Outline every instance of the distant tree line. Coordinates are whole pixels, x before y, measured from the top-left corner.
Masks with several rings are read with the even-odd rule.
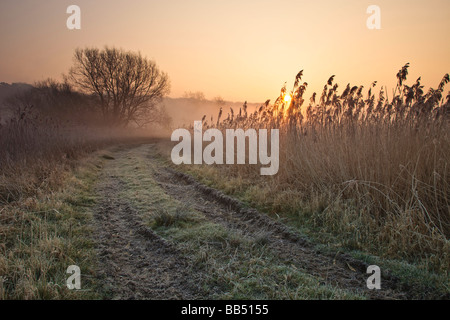
[[[41,114],[55,118],[77,122],[94,122],[114,126],[126,126],[131,125],[141,127],[154,123],[167,123],[171,121],[161,105],[163,97],[169,93],[170,85],[168,75],[158,69],[155,62],[143,57],[138,53],[130,52],[119,49],[107,47],[101,50],[94,48],[76,49],[74,56],[74,64],[62,82],[49,79],[36,83],[32,89],[8,99],[5,104],[9,106],[16,112],[31,107]]]

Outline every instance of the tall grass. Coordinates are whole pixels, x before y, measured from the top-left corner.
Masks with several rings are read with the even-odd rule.
[[[104,158],[87,155],[114,144],[140,142],[146,133],[108,127],[92,121],[82,124],[81,118],[92,117],[91,113],[81,114],[79,105],[65,106],[69,111],[52,112],[69,100],[65,94],[62,99],[59,91],[50,94],[43,104],[34,107],[24,98],[14,105],[14,115],[0,124],[0,299],[73,299],[98,298],[93,279],[96,259],[91,237],[92,229],[92,207],[94,203],[94,187]],[[65,285],[67,266],[77,264],[85,276],[84,291],[74,292],[67,289]]]
[[[16,116],[8,120],[8,122],[0,126],[0,203],[6,203],[16,201],[34,195],[40,191],[48,190],[59,183],[61,173],[73,165],[75,160],[107,143],[112,141],[110,132],[89,127],[77,126],[66,126],[60,121],[42,117],[29,106],[16,110]]]
[[[307,102],[304,98],[308,83],[302,82],[303,70],[296,76],[293,88],[290,92],[284,86],[273,105],[268,101],[253,113],[248,114],[245,103],[238,113],[231,109],[227,118],[222,119],[222,109],[216,123],[204,123],[205,127],[230,128],[280,128],[280,171],[272,178],[259,176],[259,168],[250,165],[230,166],[219,166],[235,181],[249,180],[247,191],[253,201],[278,213],[288,213],[301,223],[307,221],[321,229],[338,235],[344,245],[359,249],[367,249],[375,253],[412,258],[424,258],[437,268],[448,268],[449,263],[450,207],[450,141],[449,137],[450,93],[444,98],[444,87],[449,81],[449,74],[445,75],[438,87],[425,93],[420,78],[411,86],[406,84],[409,63],[397,72],[398,83],[390,100],[386,94],[386,88],[381,87],[377,96],[375,81],[365,94],[362,86],[347,85],[340,93],[332,75],[325,85],[319,98],[315,92]],[[285,99],[288,94],[291,99]]]
[[[127,139],[132,139],[154,135],[154,132],[129,128],[119,128],[110,126],[101,115],[94,106],[97,102],[94,97],[82,94],[73,90],[69,84],[56,82],[50,79],[36,84],[34,88],[19,95],[13,96],[4,103],[9,109],[8,119],[3,119],[0,112],[0,203],[5,202],[17,201],[22,197],[29,195],[58,183],[60,173],[74,164],[75,160],[101,147]]]

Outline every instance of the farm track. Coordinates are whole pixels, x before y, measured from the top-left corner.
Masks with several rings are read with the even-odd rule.
[[[334,256],[324,255],[314,249],[313,245],[290,230],[284,225],[275,221],[253,209],[247,209],[235,199],[227,196],[221,192],[203,185],[190,176],[173,170],[169,168],[162,168],[156,176],[160,184],[169,195],[203,213],[207,218],[231,231],[242,233],[250,238],[265,236],[269,249],[287,264],[291,264],[315,277],[322,279],[322,284],[328,284],[355,292],[362,292],[372,299],[407,299],[409,294],[397,288],[397,280],[391,276],[383,277],[383,290],[369,290],[366,286],[366,281],[369,276],[366,272],[368,265],[361,261],[356,260],[347,255],[338,253]]]
[[[196,283],[200,275],[189,271],[188,263],[171,244],[155,234],[152,230],[144,225],[138,213],[132,206],[128,200],[120,197],[119,193],[123,185],[120,179],[106,171],[101,181],[98,185],[98,193],[102,199],[97,206],[95,216],[95,237],[99,259],[98,273],[103,290],[110,299],[124,300],[133,299],[171,300],[176,299],[193,299],[200,298],[201,290]]]
[[[206,299],[210,294],[202,289],[203,274],[194,267],[187,257],[172,244],[144,225],[139,214],[128,199],[121,198],[119,194],[126,185],[113,173],[128,150],[123,150],[114,155],[115,159],[107,163],[97,189],[101,199],[98,203],[95,216],[96,224],[95,240],[98,244],[100,278],[104,289],[112,299]],[[385,271],[382,277],[382,290],[368,290],[365,283],[369,275],[366,272],[368,266],[365,262],[356,260],[346,254],[325,254],[318,251],[313,245],[280,222],[274,220],[254,209],[245,208],[240,201],[228,196],[217,190],[198,183],[193,177],[169,168],[157,159],[155,145],[146,145],[147,159],[154,168],[154,178],[167,195],[205,215],[206,219],[220,225],[230,232],[237,232],[249,238],[265,238],[265,244],[271,252],[283,262],[319,279],[322,284],[329,284],[346,290],[364,295],[371,299],[410,299],[416,297],[412,289],[402,287],[397,279]]]

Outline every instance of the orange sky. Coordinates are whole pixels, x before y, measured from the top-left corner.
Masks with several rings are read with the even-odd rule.
[[[169,74],[171,81],[171,97],[180,97],[186,91],[201,91],[210,99],[220,95],[227,100],[257,102],[276,98],[282,85],[287,82],[289,90],[298,71],[304,69],[304,80],[310,84],[307,97],[314,91],[320,91],[328,78],[334,74],[341,89],[348,83],[369,86],[373,80],[394,89],[396,72],[407,62],[411,62],[409,84],[422,75],[423,85],[436,87],[444,74],[450,72],[450,0],[377,0],[373,1],[357,0],[278,0],[109,0],[0,0],[0,82],[32,82],[50,77],[58,79],[71,67],[74,48],[89,46],[102,47],[106,45],[136,51],[156,61],[160,68]],[[382,30],[370,30],[366,27],[367,7],[376,3],[381,9]],[[65,10],[71,3],[81,7],[81,30],[68,30],[65,25],[68,15]]]

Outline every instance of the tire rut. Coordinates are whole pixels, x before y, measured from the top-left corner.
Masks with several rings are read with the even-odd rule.
[[[329,284],[364,295],[371,299],[409,299],[414,298],[413,292],[402,287],[397,278],[384,271],[382,277],[382,290],[369,290],[366,285],[367,278],[371,275],[366,273],[368,264],[362,261],[357,260],[346,254],[338,253],[334,255],[321,253],[309,242],[291,230],[285,225],[276,221],[252,208],[245,208],[241,202],[224,194],[220,191],[201,184],[191,176],[166,167],[161,166],[155,171],[154,177],[167,194],[201,212],[210,220],[230,230],[235,230],[250,238],[264,237],[267,245],[284,263],[293,265],[297,268],[321,279],[321,284]]]
[[[94,239],[97,244],[99,264],[97,270],[104,292],[112,299],[154,299],[169,300],[173,299],[196,300],[211,297],[214,293],[206,291],[202,285],[207,277],[194,267],[192,262],[173,244],[162,238],[143,224],[140,215],[129,200],[120,197],[121,193],[128,186],[113,172],[119,165],[105,168],[97,187],[97,193],[100,199],[95,210],[95,232]],[[314,245],[284,224],[269,217],[218,190],[205,186],[189,175],[167,167],[156,157],[157,151],[155,145],[151,144],[143,150],[152,167],[150,171],[154,178],[167,195],[200,212],[209,220],[222,226],[227,230],[241,234],[250,239],[261,241],[284,264],[292,266],[319,279],[321,284],[327,284],[356,293],[361,294],[371,299],[411,299],[424,298],[411,287],[401,282],[385,268],[382,273],[381,290],[367,290],[366,281],[369,276],[366,272],[368,264],[363,261],[357,260],[347,254],[322,252]],[[126,150],[118,153],[115,162],[120,163],[121,157],[129,157]],[[431,289],[428,296],[435,296]]]
[[[161,300],[184,299],[196,299],[202,296],[202,291],[199,286],[201,276],[190,269],[188,264],[172,245],[157,235],[143,224],[138,214],[127,200],[119,198],[119,193],[123,185],[119,178],[105,174],[98,186],[98,193],[102,200],[98,203],[95,215],[95,238],[97,245],[99,261],[98,274],[102,284],[102,290],[112,299],[156,299]]]

